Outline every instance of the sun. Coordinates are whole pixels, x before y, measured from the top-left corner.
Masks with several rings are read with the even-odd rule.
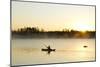
[[[81,22],[75,22],[73,26],[74,26],[74,29],[79,31],[84,32],[92,29],[91,24],[89,22],[83,21],[79,21]]]
[[[84,32],[88,30],[89,28],[89,26],[87,25],[81,24],[77,24],[76,27],[78,31],[80,31]]]

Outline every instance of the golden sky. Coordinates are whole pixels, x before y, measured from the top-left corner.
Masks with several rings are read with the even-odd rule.
[[[95,6],[87,6],[71,5],[66,5],[56,4],[40,3],[28,2],[24,2],[12,1],[12,30],[17,30],[18,28],[29,27],[35,27],[42,28],[46,31],[52,31],[61,30],[65,28],[69,29],[82,30],[80,31],[93,30],[94,32],[95,28]]]

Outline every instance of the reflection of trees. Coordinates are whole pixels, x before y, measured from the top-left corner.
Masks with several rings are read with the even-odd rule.
[[[37,27],[24,27],[26,28],[21,28],[16,31],[12,31],[12,35],[14,36],[17,35],[18,37],[18,35],[22,36],[26,36],[24,37],[28,36],[32,37],[30,36],[34,37],[38,37],[36,38],[41,37],[50,37],[63,38],[68,38],[66,37],[73,38],[95,38],[95,31],[87,31],[83,33],[83,32],[75,30],[64,29],[61,31],[44,31],[44,29],[40,29]]]

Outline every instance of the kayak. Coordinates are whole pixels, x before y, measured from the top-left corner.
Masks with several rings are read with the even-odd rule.
[[[55,49],[40,49],[43,51],[55,51]]]

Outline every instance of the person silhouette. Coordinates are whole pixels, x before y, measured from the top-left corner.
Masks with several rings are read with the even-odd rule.
[[[51,49],[50,45],[47,47],[49,51]]]
[[[50,45],[47,47],[48,51],[47,53],[50,54],[51,53],[51,49]]]

